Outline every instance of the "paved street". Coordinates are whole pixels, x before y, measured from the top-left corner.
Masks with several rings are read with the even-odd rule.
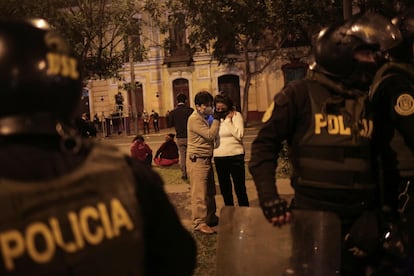
[[[112,144],[118,146],[121,150],[127,154],[130,154],[129,149],[131,142],[134,137],[134,135],[127,136],[123,134],[119,135],[115,134],[111,136],[99,139],[104,143]],[[150,134],[144,134],[145,141],[152,149],[155,152],[164,141],[164,138],[167,133],[175,133],[174,128],[168,128],[164,129],[161,129],[159,133],[154,133],[152,128]],[[250,160],[250,150],[252,141],[256,137],[259,125],[256,123],[251,127],[247,127],[245,130],[244,142],[246,151],[245,157],[246,161]]]

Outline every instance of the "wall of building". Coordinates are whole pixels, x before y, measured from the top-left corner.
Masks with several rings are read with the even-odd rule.
[[[153,109],[163,117],[176,106],[173,94],[173,81],[182,77],[189,81],[189,105],[194,107],[193,98],[198,91],[205,90],[210,91],[214,97],[219,91],[218,77],[230,74],[239,77],[240,95],[240,100],[243,104],[245,81],[243,63],[232,66],[223,66],[213,59],[209,53],[197,52],[193,57],[193,63],[189,66],[176,66],[168,67],[164,62],[164,50],[161,43],[165,37],[155,27],[147,26],[143,30],[147,39],[143,41],[148,50],[146,58],[143,62],[133,62],[134,80],[142,84],[143,92],[143,109],[150,113]],[[90,112],[91,116],[96,113],[101,117],[109,117],[115,110],[115,94],[121,92],[124,97],[124,115],[128,117],[131,110],[131,104],[128,98],[128,93],[124,88],[125,84],[131,82],[131,63],[126,63],[120,73],[119,79],[103,80],[89,80],[88,85],[90,93]],[[285,55],[280,57],[263,72],[252,79],[249,92],[248,107],[249,119],[260,120],[261,116],[270,104],[275,94],[281,90],[285,82],[281,67],[289,61]],[[302,62],[309,63],[308,59]]]

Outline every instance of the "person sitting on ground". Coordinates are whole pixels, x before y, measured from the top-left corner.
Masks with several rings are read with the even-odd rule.
[[[133,140],[130,148],[131,156],[132,158],[148,163],[151,167],[152,159],[152,150],[149,146],[149,145],[145,143],[145,138],[141,135],[137,135]]]
[[[165,136],[165,141],[156,152],[154,159],[155,164],[162,166],[169,166],[178,163],[179,159],[178,151],[178,147],[175,141],[174,140],[175,134],[170,133]]]

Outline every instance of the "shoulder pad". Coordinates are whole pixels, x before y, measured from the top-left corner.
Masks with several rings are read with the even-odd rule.
[[[385,80],[392,77],[393,77],[398,75],[395,73],[391,73],[389,74],[383,75],[382,77],[374,81],[370,88],[368,95],[369,96],[369,100],[372,101],[376,92],[378,91],[378,89]]]
[[[271,118],[275,104],[274,100],[267,109],[264,114],[262,118],[262,122],[265,123]]]

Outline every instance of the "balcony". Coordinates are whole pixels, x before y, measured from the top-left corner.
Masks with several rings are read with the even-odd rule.
[[[177,46],[177,44],[173,42],[166,44],[165,48],[165,53],[164,64],[165,64],[169,67],[174,67],[191,66],[193,63],[192,52],[188,44],[180,45]]]

